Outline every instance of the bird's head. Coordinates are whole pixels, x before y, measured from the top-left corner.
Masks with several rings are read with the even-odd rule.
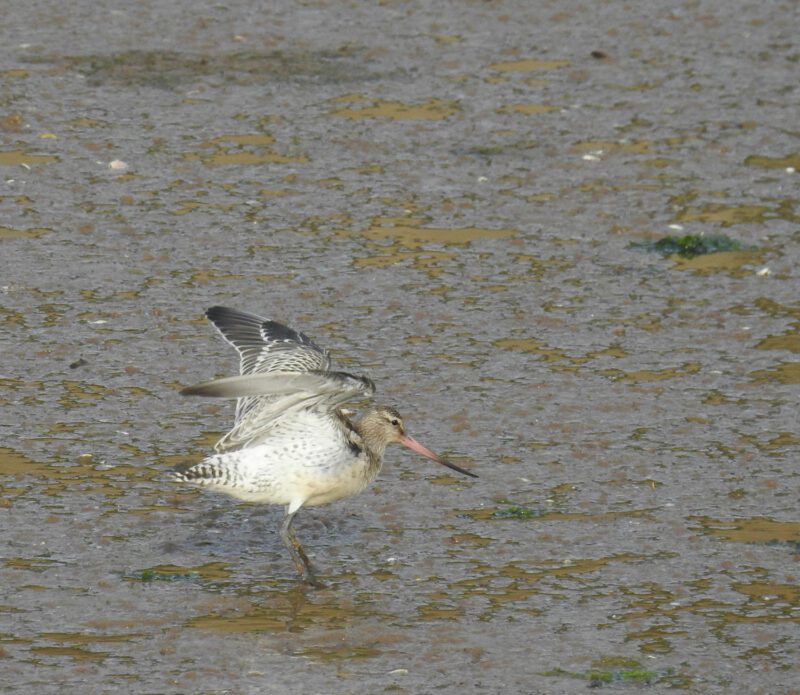
[[[451,469],[471,477],[478,477],[477,475],[466,470],[437,455],[406,433],[404,422],[402,417],[396,409],[388,406],[378,406],[368,411],[361,420],[359,428],[368,446],[381,455],[386,446],[390,443],[398,443],[425,457]]]

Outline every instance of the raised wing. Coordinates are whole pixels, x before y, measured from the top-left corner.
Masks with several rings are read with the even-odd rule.
[[[226,340],[236,349],[240,356],[240,376],[224,378],[184,389],[183,394],[237,399],[234,427],[214,446],[220,453],[253,444],[268,435],[279,419],[290,417],[298,409],[311,410],[319,418],[339,417],[334,411],[342,404],[353,399],[369,397],[374,393],[374,385],[369,379],[342,372],[330,372],[330,356],[305,335],[283,324],[252,314],[221,306],[213,306],[205,314]]]
[[[313,395],[318,398],[326,397],[336,401],[344,401],[357,395],[370,396],[375,392],[374,383],[368,378],[354,375],[344,372],[328,372],[318,371],[300,372],[286,371],[274,373],[241,375],[214,380],[186,388],[181,391],[182,395],[193,395],[223,398],[237,398],[257,396],[285,396],[295,394]]]
[[[260,316],[221,306],[213,306],[206,311],[206,315],[225,339],[236,349],[240,356],[240,374],[245,375],[288,371],[292,372],[327,371],[331,365],[328,353],[315,344],[308,336],[285,325]],[[261,410],[268,398],[249,395],[240,397],[236,404],[235,425],[239,424],[253,409]]]
[[[308,336],[285,325],[256,315],[221,306],[214,306],[206,311],[206,316],[215,326],[226,340],[238,350],[241,359],[240,368],[241,375],[279,371],[292,371],[299,372],[315,370],[326,371],[330,368],[330,359],[328,353],[316,345]]]
[[[215,448],[221,452],[255,444],[261,437],[266,437],[279,419],[289,417],[299,409],[314,411],[320,418],[331,417],[338,406],[352,399],[372,396],[376,387],[370,379],[343,372],[325,372],[316,370],[305,372],[275,372],[263,374],[249,374],[215,380],[183,389],[182,394],[226,398],[252,399],[253,405],[236,422],[232,430],[217,443]]]

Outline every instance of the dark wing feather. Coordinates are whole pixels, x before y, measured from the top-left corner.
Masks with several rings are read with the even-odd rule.
[[[316,370],[325,371],[330,368],[330,359],[328,353],[316,345],[308,336],[285,325],[256,315],[221,306],[214,306],[207,310],[206,315],[228,342],[236,348],[241,357],[240,374],[264,373],[276,371],[292,371],[296,372]]]
[[[320,348],[306,335],[278,322],[253,314],[222,306],[213,306],[206,311],[206,315],[222,335],[240,354],[240,374],[245,375],[287,371],[291,372],[328,371],[331,363],[328,353]],[[235,426],[245,419],[249,413],[255,409],[261,410],[274,396],[242,396],[236,401]]]

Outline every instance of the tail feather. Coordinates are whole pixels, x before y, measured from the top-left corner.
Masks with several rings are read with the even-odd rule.
[[[231,481],[230,469],[220,464],[221,462],[212,457],[199,463],[178,466],[167,474],[167,479],[173,482],[191,483],[197,485],[225,485]]]

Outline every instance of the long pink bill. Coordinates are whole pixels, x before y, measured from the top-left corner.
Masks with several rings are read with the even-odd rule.
[[[456,465],[432,452],[410,436],[406,435],[401,438],[400,443],[415,452],[444,466],[470,477],[477,478],[477,475]]]

